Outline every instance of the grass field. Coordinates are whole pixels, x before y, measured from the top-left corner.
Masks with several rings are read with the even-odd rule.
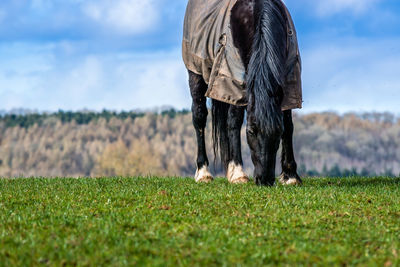
[[[29,265],[114,265],[215,265],[247,265],[254,266],[267,265],[357,265],[400,266],[400,178],[383,178],[306,179],[303,187],[283,187],[261,188],[254,185],[231,185],[221,178],[208,185],[198,185],[191,179],[145,178],[104,178],[100,179],[0,179],[0,266]]]

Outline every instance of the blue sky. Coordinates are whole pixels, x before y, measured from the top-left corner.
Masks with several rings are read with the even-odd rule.
[[[90,109],[95,110],[107,109],[118,110],[146,109],[163,106],[173,106],[177,108],[189,108],[191,103],[186,72],[180,53],[183,17],[187,0],[1,0],[0,5],[0,109],[27,108],[41,111]],[[396,0],[286,0],[297,28],[303,63],[304,112],[323,111],[390,111],[400,115],[400,15],[400,2]]]

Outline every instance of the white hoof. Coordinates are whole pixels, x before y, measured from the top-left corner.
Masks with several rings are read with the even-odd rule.
[[[231,162],[230,164],[229,162],[227,173],[227,178],[230,183],[237,184],[244,184],[249,182],[249,179],[245,172],[243,171],[243,167],[240,165],[238,165],[233,162]]]
[[[300,185],[302,184],[301,181],[295,178],[293,178],[285,179],[282,175],[279,180],[279,182],[283,185]]]
[[[213,181],[213,177],[209,171],[208,168],[208,166],[204,166],[200,169],[197,169],[195,176],[195,181],[199,183],[208,183]]]

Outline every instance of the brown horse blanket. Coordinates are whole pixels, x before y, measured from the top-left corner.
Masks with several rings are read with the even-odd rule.
[[[240,57],[238,49],[234,46],[232,35],[230,29],[230,12],[237,0],[189,0],[184,21],[184,33],[182,47],[182,51],[183,59],[187,69],[202,76],[208,85],[208,89],[206,93],[207,97],[231,104],[236,105],[243,106],[247,105],[245,86],[245,68]],[[288,57],[286,65],[286,81],[283,89],[284,95],[282,106],[282,110],[296,109],[302,107],[301,62],[295,27],[289,12],[283,2],[279,1],[286,11],[288,38],[288,45],[287,49]]]

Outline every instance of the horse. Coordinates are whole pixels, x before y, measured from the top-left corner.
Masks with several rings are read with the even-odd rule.
[[[229,182],[238,184],[250,182],[249,176],[244,172],[241,148],[240,132],[246,115],[246,134],[254,169],[254,181],[259,186],[272,186],[275,182],[275,171],[277,151],[282,140],[282,153],[281,157],[282,171],[279,181],[283,184],[301,184],[302,180],[298,174],[293,149],[293,132],[292,109],[282,110],[282,103],[285,97],[284,85],[287,81],[288,47],[294,28],[288,28],[287,8],[281,0],[189,0],[185,18],[183,50],[183,56],[189,75],[189,84],[192,101],[192,118],[197,140],[197,168],[195,176],[196,182],[212,182],[213,177],[209,170],[209,162],[206,151],[205,138],[205,130],[208,114],[207,97],[212,98],[212,134],[214,153],[218,151]],[[214,97],[210,91],[211,83],[213,88],[219,86],[228,91],[233,87],[243,88],[245,97],[234,102],[228,94],[222,98]],[[195,56],[191,63],[187,56],[200,45],[194,43],[194,38],[205,39],[207,47]],[[231,71],[234,77],[238,72],[228,64],[243,66],[243,82],[228,77]],[[206,9],[211,11],[204,16],[210,21],[206,23],[195,17]],[[299,53],[295,64],[300,65]],[[235,61],[236,53],[240,64]],[[221,21],[219,28],[214,28]]]

